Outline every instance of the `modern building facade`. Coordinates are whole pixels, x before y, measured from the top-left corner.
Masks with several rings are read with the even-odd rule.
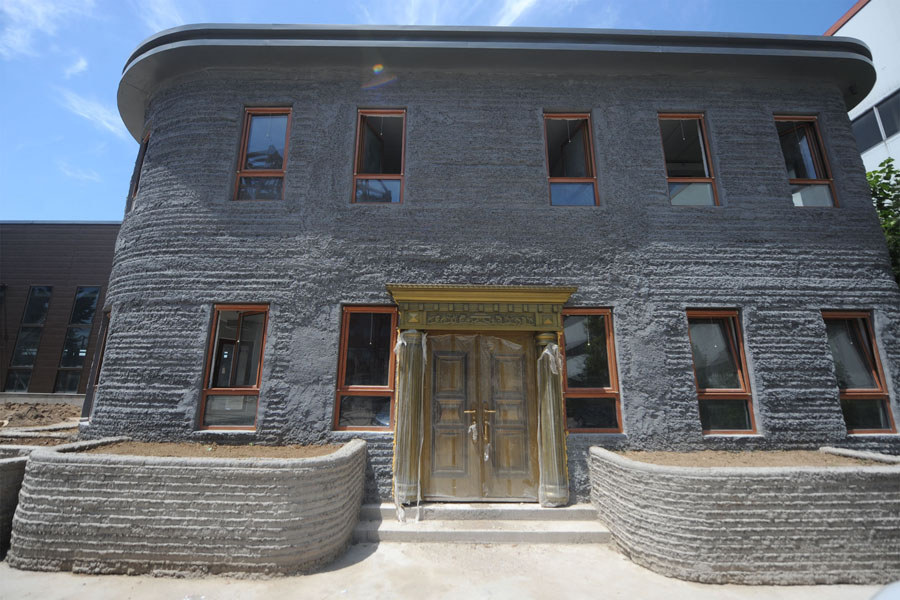
[[[126,433],[139,439],[317,443],[361,437],[368,441],[369,499],[534,500],[556,505],[587,494],[587,447],[662,449],[774,449],[832,445],[900,452],[895,423],[900,372],[900,299],[846,112],[873,86],[875,72],[866,46],[845,38],[489,28],[188,26],[164,32],[144,42],[128,60],[119,88],[119,111],[135,140],[142,140],[133,202],[123,221],[106,303],[112,317],[88,437]]]
[[[89,378],[92,359],[97,349],[98,336],[104,325],[104,305],[119,223],[33,222],[0,222],[0,305],[2,309],[2,344],[0,348],[0,379],[3,383],[1,398],[9,394],[68,396],[78,403],[90,386]]]
[[[869,46],[877,74],[877,81],[865,99],[849,111],[853,129],[867,172],[876,169],[881,162],[889,157],[900,158],[900,57],[900,4],[891,0],[858,0],[851,9],[828,30],[825,35],[850,36],[861,40]]]

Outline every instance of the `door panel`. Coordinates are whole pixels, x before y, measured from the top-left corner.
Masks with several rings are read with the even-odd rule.
[[[426,497],[447,500],[509,499],[536,500],[537,478],[536,416],[536,397],[532,339],[529,334],[469,335],[447,334],[428,336],[428,365],[426,377],[426,405],[425,446],[430,464],[423,466],[423,487]]]

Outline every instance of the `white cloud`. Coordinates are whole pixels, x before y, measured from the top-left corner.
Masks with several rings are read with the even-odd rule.
[[[497,16],[494,24],[498,26],[508,26],[512,25],[537,4],[537,0],[504,0],[504,4]]]
[[[40,34],[51,36],[55,35],[60,24],[75,16],[88,14],[94,6],[94,0],[1,0],[0,5],[0,13],[2,24],[0,32],[0,56],[8,60],[20,54],[31,55],[37,54],[34,48],[35,38]]]
[[[69,90],[61,89],[61,104],[70,111],[92,122],[96,127],[114,134],[123,139],[131,141],[131,137],[124,126],[116,110],[105,105],[95,100],[83,97]]]
[[[65,78],[68,79],[75,75],[83,72],[87,69],[88,65],[87,60],[83,57],[79,57],[77,61],[69,67],[65,69],[64,74]]]
[[[65,160],[60,160],[56,162],[61,173],[66,176],[77,180],[98,183],[102,181],[100,174],[93,170],[74,167]]]
[[[482,0],[402,0],[397,1],[387,0],[378,2],[357,3],[357,7],[363,19],[370,24],[429,25],[465,25],[482,3]]]
[[[174,0],[132,0],[131,4],[137,13],[138,16],[152,33],[156,33],[162,30],[182,25],[188,22],[177,8]]]

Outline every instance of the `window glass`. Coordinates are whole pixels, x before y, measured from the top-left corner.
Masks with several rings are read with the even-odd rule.
[[[46,318],[53,287],[47,286],[33,286],[30,290],[22,321],[23,324],[43,324]]]
[[[66,334],[60,364],[60,368],[79,368],[83,366],[90,340],[90,328],[86,327],[69,327]]]
[[[365,203],[395,203],[400,201],[401,193],[401,181],[396,179],[367,179],[359,178],[356,183],[356,202]]]
[[[882,399],[841,399],[841,408],[848,430],[890,430],[892,426],[888,413],[887,403]]]
[[[349,396],[341,396],[339,411],[339,427],[390,427],[391,396],[369,396],[351,395]]]
[[[669,182],[669,192],[671,203],[675,205],[710,206],[715,206],[715,198],[712,184],[704,182],[690,182],[686,183],[676,182]]]
[[[703,431],[718,430],[751,430],[752,426],[749,413],[749,407],[747,402],[738,400],[730,400],[704,399],[699,403],[701,423]]]
[[[349,315],[345,377],[344,385],[388,386],[389,367],[391,358],[392,313],[374,313],[354,312]]]
[[[668,177],[710,177],[710,171],[707,161],[701,126],[701,120],[697,118],[684,119],[670,118],[664,118],[659,120]]]
[[[829,344],[834,362],[839,388],[844,389],[878,389],[874,373],[874,364],[865,324],[861,319],[827,319],[826,328]]]
[[[777,121],[779,136],[789,178],[794,179],[820,179],[821,175],[817,171],[817,160],[815,144],[811,126],[808,122],[786,121]]]
[[[55,393],[71,393],[73,394],[78,392],[78,387],[80,382],[81,374],[81,370],[59,370],[57,375],[54,389]]]
[[[594,183],[588,183],[564,182],[566,183],[553,182],[550,184],[551,196],[551,204],[558,206],[595,206]]]
[[[203,427],[254,427],[256,419],[258,396],[254,395],[207,395],[203,423]]]
[[[859,151],[864,152],[878,143],[882,141],[882,136],[873,110],[868,110],[850,124],[857,142]]]
[[[590,315],[568,315],[564,317],[564,330],[567,384],[569,388],[605,388],[610,387],[609,359],[607,347],[606,315],[592,314]]]
[[[283,188],[283,178],[279,177],[239,177],[238,200],[276,200],[282,198]]]
[[[40,326],[36,327],[23,326],[19,330],[11,361],[11,367],[29,367],[33,366],[38,350],[42,329]]]
[[[689,329],[694,366],[698,388],[702,390],[709,389],[740,389],[741,385],[736,357],[737,353],[737,345],[730,318],[689,318]]]
[[[834,205],[830,186],[827,184],[795,184],[791,186],[792,201],[795,206],[818,207],[830,207]]]
[[[566,410],[567,428],[572,429],[619,429],[618,417],[616,407],[616,398],[600,398],[566,397]]]
[[[587,119],[545,118],[546,125],[548,164],[551,177],[574,178],[584,178],[593,176],[589,156],[589,125]]]
[[[358,163],[358,174],[402,174],[402,166],[403,116],[397,115],[363,114],[360,118],[360,133],[362,140]]]
[[[900,131],[900,90],[877,105],[877,108],[886,137],[890,137],[896,134]]]
[[[249,131],[244,165],[244,169],[250,169],[281,170],[284,163],[285,147],[288,119],[288,114],[253,114],[250,118]]]
[[[10,369],[7,373],[7,378],[5,384],[4,391],[9,392],[27,392],[30,380],[31,370],[18,370]]]
[[[96,309],[100,288],[98,287],[78,287],[76,292],[70,324],[91,324],[93,320]]]

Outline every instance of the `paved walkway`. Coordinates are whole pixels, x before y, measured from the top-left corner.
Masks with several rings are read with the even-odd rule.
[[[279,600],[283,598],[348,599],[457,599],[473,600],[576,599],[681,600],[782,599],[839,600],[870,599],[881,586],[806,586],[772,587],[697,584],[664,577],[637,566],[605,545],[505,545],[380,543],[355,545],[336,563],[313,575],[263,580],[244,580],[216,577],[192,579],[116,576],[96,576],[18,571],[0,562],[0,599],[181,600]]]

